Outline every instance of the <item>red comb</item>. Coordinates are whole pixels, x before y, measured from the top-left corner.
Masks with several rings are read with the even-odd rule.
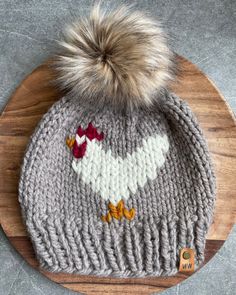
[[[85,129],[83,129],[80,125],[77,131],[77,133],[81,138],[84,134],[89,140],[98,139],[96,140],[100,141],[104,139],[104,134],[102,133],[98,133],[97,128],[96,130],[96,126],[95,128],[91,122],[90,122],[87,128]]]

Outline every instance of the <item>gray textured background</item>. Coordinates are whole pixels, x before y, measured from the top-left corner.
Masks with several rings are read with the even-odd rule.
[[[163,19],[166,27],[171,35],[174,50],[196,64],[212,79],[226,99],[233,110],[236,114],[236,0],[203,0],[197,1],[143,0],[141,1],[103,1],[106,6],[112,3],[135,3],[138,8],[147,8],[154,17]],[[53,0],[21,0],[9,1],[0,0],[0,110],[4,106],[14,89],[27,74],[42,62],[53,52],[56,40],[60,38],[60,33],[64,23],[71,19],[72,14],[85,14],[93,1],[83,0],[69,0],[65,1]],[[222,248],[208,264],[186,281],[162,293],[179,295],[186,294],[216,295],[227,294],[231,295],[236,294],[236,225],[229,238]],[[0,231],[0,295],[57,294],[75,294],[51,282],[27,265],[9,244],[3,233]]]

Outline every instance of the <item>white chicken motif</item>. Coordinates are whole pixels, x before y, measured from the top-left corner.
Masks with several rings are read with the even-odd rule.
[[[83,130],[80,126],[78,129],[75,138],[67,138],[67,145],[72,148],[73,158],[72,166],[75,172],[79,174],[84,183],[90,185],[93,191],[97,193],[105,200],[109,200],[109,211],[106,216],[102,216],[102,220],[110,222],[112,218],[121,219],[123,216],[130,220],[134,218],[135,212],[134,208],[126,209],[123,202],[128,199],[131,194],[135,194],[139,187],[144,187],[148,180],[156,179],[158,171],[164,164],[166,155],[169,149],[169,143],[167,135],[155,135],[142,139],[142,145],[135,150],[132,154],[127,153],[125,158],[119,157],[114,157],[111,150],[105,151],[99,141],[104,140],[104,133],[99,134],[93,124],[89,123],[88,128]]]

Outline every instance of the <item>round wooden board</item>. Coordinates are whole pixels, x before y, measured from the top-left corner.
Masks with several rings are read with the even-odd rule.
[[[14,94],[4,110],[0,118],[0,220],[2,228],[13,245],[32,267],[38,268],[33,249],[22,221],[18,197],[18,184],[21,162],[29,137],[42,116],[48,109],[61,96],[49,82],[53,76],[46,64],[39,67],[23,81]],[[222,96],[204,74],[188,61],[180,57],[181,75],[177,84],[173,85],[173,90],[182,98],[187,101],[196,115],[207,139],[215,167],[217,179],[217,199],[214,216],[214,221],[209,232],[206,247],[206,262],[216,253],[223,243],[235,222],[236,208],[236,183],[235,179],[236,173],[236,126],[234,118]],[[172,277],[160,278],[140,278],[136,279],[102,278],[64,274],[55,274],[40,270],[45,276],[67,288],[90,295],[119,294],[125,295],[140,294],[144,295],[163,290],[177,284],[189,276],[185,274],[178,274]]]

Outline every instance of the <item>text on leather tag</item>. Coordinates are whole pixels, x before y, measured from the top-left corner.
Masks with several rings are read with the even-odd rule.
[[[193,272],[194,270],[194,250],[190,248],[184,248],[180,250],[180,260],[179,271],[182,272]]]

